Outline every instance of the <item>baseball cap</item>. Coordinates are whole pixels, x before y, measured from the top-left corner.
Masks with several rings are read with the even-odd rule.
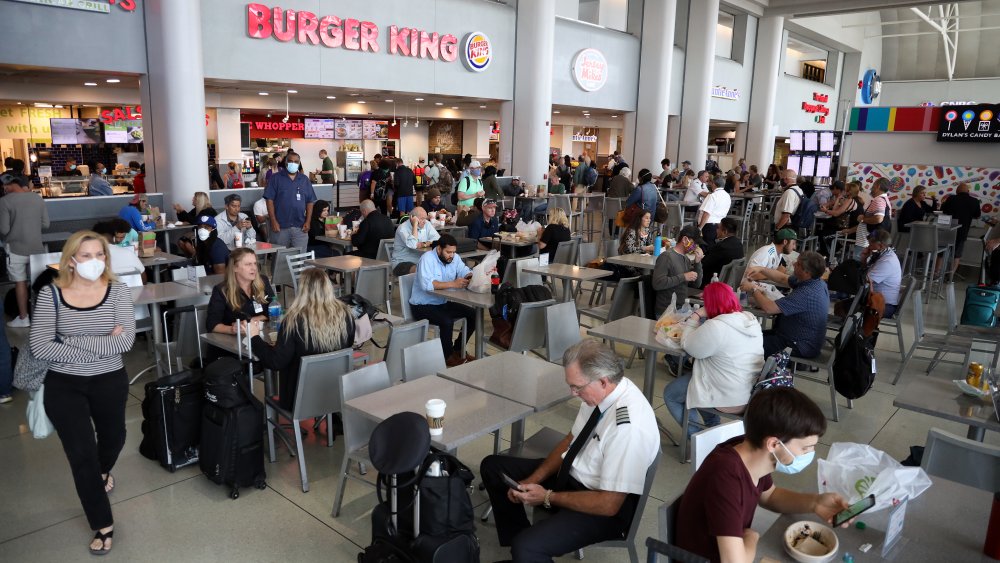
[[[783,242],[789,240],[794,240],[798,238],[794,230],[787,228],[783,228],[776,233],[775,238],[776,242]]]
[[[144,194],[136,194],[132,199],[130,203],[133,205],[137,204],[141,201],[148,201],[148,197]]]
[[[687,237],[694,241],[696,244],[700,245],[704,244],[700,231],[698,228],[692,225],[690,225],[681,229],[678,235],[678,240],[683,237]]]
[[[487,198],[482,202],[482,206],[484,207],[488,205],[492,205],[495,206],[497,205],[497,201],[495,199],[491,198]]]
[[[197,221],[199,225],[207,225],[213,228],[213,229],[217,228],[217,223],[215,217],[208,215],[199,216],[198,221]]]
[[[15,184],[15,183],[23,187],[28,187],[29,183],[27,178],[23,176],[9,173],[4,174],[0,175],[0,182],[2,185]]]
[[[481,168],[482,166],[479,160],[472,160],[469,165],[469,168]]]

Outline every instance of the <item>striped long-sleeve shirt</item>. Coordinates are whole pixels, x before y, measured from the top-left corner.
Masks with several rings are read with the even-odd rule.
[[[50,371],[82,376],[92,376],[107,373],[123,367],[122,354],[131,349],[135,338],[135,321],[133,300],[129,288],[123,283],[115,282],[110,284],[103,300],[95,306],[87,308],[77,308],[66,303],[59,290],[58,326],[53,292],[55,285],[47,286],[40,291],[35,308],[30,331],[30,352],[36,357],[50,362]],[[110,336],[116,325],[122,326],[124,332],[115,336]]]

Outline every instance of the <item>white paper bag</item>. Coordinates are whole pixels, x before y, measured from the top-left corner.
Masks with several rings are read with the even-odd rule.
[[[872,511],[892,507],[893,501],[906,497],[911,500],[915,498],[931,486],[932,482],[924,471],[918,467],[906,467],[885,453],[866,444],[837,442],[831,446],[827,459],[818,459],[818,489],[820,493],[831,492],[840,493],[850,504],[870,494],[875,495],[875,505]]]
[[[44,382],[37,391],[30,393],[30,398],[27,408],[27,416],[29,428],[32,432],[34,438],[39,439],[43,439],[49,436],[55,430],[47,416],[44,407]]]
[[[522,220],[519,220],[515,227],[517,232],[522,233],[526,233],[535,234],[539,228],[539,224],[532,220],[526,223]]]
[[[472,278],[468,287],[468,290],[479,293],[489,293],[491,290],[491,273],[495,270],[500,254],[498,250],[491,250],[483,259],[480,263],[475,266],[472,271]]]

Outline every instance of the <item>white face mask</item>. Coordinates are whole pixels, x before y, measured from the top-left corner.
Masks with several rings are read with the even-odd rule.
[[[94,281],[101,277],[105,270],[105,262],[97,259],[93,259],[82,262],[82,263],[73,258],[73,260],[76,265],[76,270],[79,275],[85,279],[92,281]]]
[[[210,231],[203,229],[198,229],[197,235],[200,241],[204,241],[208,239],[210,235],[211,231]]]

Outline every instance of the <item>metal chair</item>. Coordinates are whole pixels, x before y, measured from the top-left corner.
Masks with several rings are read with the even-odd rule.
[[[413,316],[410,302],[410,298],[414,281],[416,277],[416,273],[412,273],[399,277],[400,295],[400,304],[404,322],[415,322],[416,320]],[[464,318],[455,320],[455,328],[461,331],[463,343],[467,340],[467,328]],[[434,325],[430,325],[429,330],[429,334],[437,333],[437,327]],[[391,324],[399,324],[395,322]]]
[[[385,363],[376,363],[343,375],[338,379],[340,386],[339,395],[341,399],[341,415],[343,427],[343,439],[345,450],[341,466],[338,486],[332,513],[333,517],[339,516],[347,480],[349,478],[371,485],[367,480],[350,473],[349,465],[353,460],[359,464],[359,473],[364,474],[364,464],[369,462],[367,445],[372,432],[378,424],[343,407],[347,401],[387,388],[392,385]]]
[[[618,239],[610,239],[603,242],[604,257],[607,258],[618,255],[619,241]]]
[[[492,341],[488,341],[490,345],[500,349],[523,354],[542,348],[546,345],[545,318],[545,308],[555,303],[555,300],[549,300],[525,303],[521,304],[513,329],[509,348],[503,348]]]
[[[816,357],[808,359],[791,355],[790,360],[799,364],[826,370],[827,374],[825,379],[819,376],[814,376],[807,373],[795,373],[796,378],[828,385],[830,394],[833,420],[839,422],[839,410],[837,400],[837,394],[834,385],[833,365],[836,359],[837,352],[845,341],[853,336],[854,322],[844,322],[834,343],[825,342],[820,352]],[[848,399],[848,408],[853,408],[853,401]]]
[[[932,427],[928,432],[927,440],[921,462],[921,466],[928,474],[940,477],[968,486],[995,493],[1000,493],[1000,447],[961,437]]]
[[[939,256],[942,261],[941,271],[945,271],[949,267],[943,263],[948,254],[948,247],[939,245],[939,236],[937,224],[913,222],[910,226],[910,237],[908,246],[904,255],[902,267],[903,275],[911,275],[916,278],[918,270],[922,281],[921,290],[926,291],[930,289],[929,283],[932,282],[934,263]],[[920,271],[917,267],[917,262],[923,257],[923,266]]]
[[[403,349],[403,374],[402,381],[407,382],[431,375],[437,374],[447,369],[446,363],[440,343],[435,340],[426,340]]]
[[[542,276],[539,274],[523,272],[525,268],[536,268],[540,265],[537,257],[527,257],[527,258],[516,260],[512,260],[507,264],[513,264],[515,279],[515,287],[522,288],[531,285],[539,285],[543,284]]]
[[[734,437],[742,435],[745,433],[743,420],[735,420],[730,422],[725,423],[703,430],[692,435],[691,440],[691,454],[693,471],[697,471],[706,458],[715,448],[719,444]]]
[[[565,350],[582,340],[575,302],[571,301],[561,302],[545,307],[545,327],[546,359],[550,362],[561,363]]]
[[[667,218],[664,224],[665,232],[665,236],[672,238],[674,238],[685,225],[684,214],[682,207],[678,205],[667,205]]]
[[[910,300],[913,292],[917,284],[915,279],[911,277],[907,277],[901,283],[901,287],[899,295],[899,302],[892,318],[885,318],[881,319],[878,329],[880,333],[884,333],[886,328],[890,328],[897,337],[899,346],[899,352],[901,356],[901,361],[905,361],[906,355],[906,349],[903,336],[902,320],[902,313],[907,304]]]
[[[380,305],[384,305],[383,312],[391,316],[391,308],[390,299],[391,295],[390,284],[390,280],[391,272],[388,266],[383,267],[365,268],[358,271],[354,291],[358,294],[364,297],[381,309]]]
[[[323,416],[327,416],[327,427],[328,447],[332,447],[334,438],[331,413],[342,409],[339,378],[351,370],[353,348],[347,348],[336,352],[302,357],[294,403],[291,411],[284,409],[274,397],[265,397],[265,402],[269,458],[272,463],[276,461],[274,438],[275,429],[281,432],[278,422],[278,416],[292,420],[292,433],[295,439],[296,450],[295,454],[298,459],[302,491],[308,492],[309,488],[301,433],[298,428],[301,421]]]
[[[271,283],[275,289],[282,292],[282,299],[284,302],[284,293],[283,288],[292,286],[293,282],[286,258],[286,257],[294,255],[301,251],[297,248],[284,248],[277,251],[274,256]]]
[[[658,559],[657,554],[665,555],[672,561],[687,563],[709,563],[708,559],[702,557],[675,546],[676,538],[675,530],[677,519],[677,514],[684,494],[680,494],[671,501],[663,503],[658,510],[659,518],[659,532],[660,542],[650,537],[646,539],[647,553],[647,563],[656,563]]]
[[[944,335],[930,334],[925,331],[923,311],[922,289],[915,289],[911,300],[914,320],[913,324],[914,334],[913,342],[907,351],[893,381],[893,386],[897,383],[916,350],[932,350],[934,354],[927,369],[927,373],[931,372],[938,363],[950,363],[962,365],[968,364],[972,348],[973,340],[969,337],[950,334]],[[941,359],[941,355],[955,354],[963,356],[962,362]]]
[[[570,230],[574,232],[578,230],[573,227],[574,223],[574,219],[582,216],[582,211],[574,211],[569,196],[565,194],[554,194],[549,196],[548,203],[549,208],[557,207],[564,210],[569,220]]]
[[[429,323],[426,319],[410,323],[392,326],[386,346],[383,359],[387,365],[387,369],[393,381],[400,381],[403,377],[403,349],[427,340]]]
[[[307,251],[309,252],[287,255],[285,257],[286,263],[290,274],[293,290],[297,295],[298,287],[298,281],[300,273],[310,266],[306,264],[306,261],[315,259],[315,251]]]
[[[635,314],[637,310],[644,310],[643,286],[640,276],[620,279],[611,298],[610,303],[579,310],[580,315],[596,319],[602,322],[607,323]]]
[[[391,261],[392,254],[394,246],[394,238],[389,238],[387,239],[380,239],[379,244],[377,249],[376,260],[387,262]]]
[[[529,260],[535,260],[535,265],[537,265],[537,256],[528,256],[526,257],[508,259],[502,278],[501,283],[509,283],[513,285],[518,286],[517,268],[516,264],[520,261]]]
[[[577,258],[577,254],[579,247],[579,240],[575,239],[571,239],[571,240],[558,243],[555,254],[552,261],[553,263],[571,265],[576,264]]]

